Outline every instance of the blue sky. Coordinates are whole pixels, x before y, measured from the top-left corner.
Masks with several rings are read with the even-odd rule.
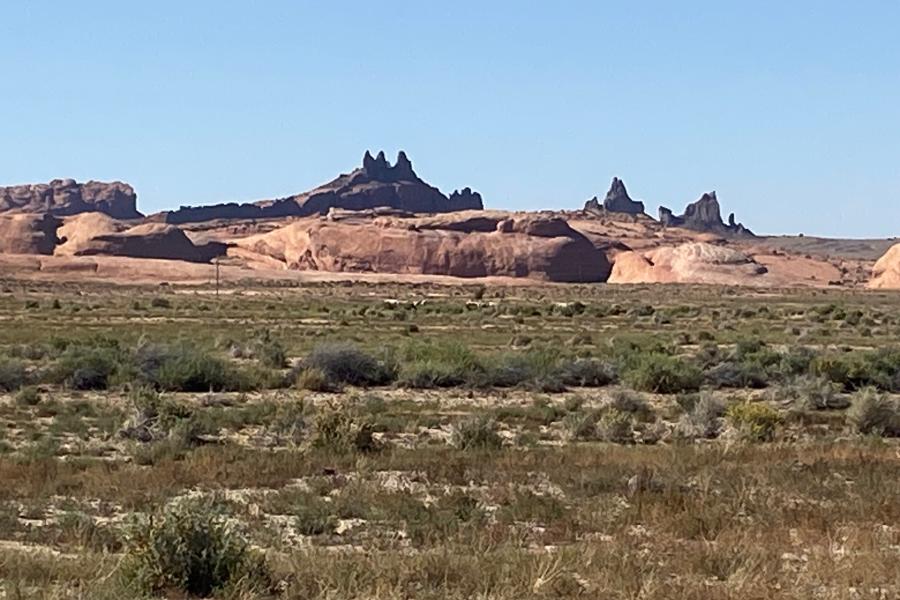
[[[446,192],[467,185],[481,191],[489,207],[518,209],[577,208],[590,196],[604,194],[612,176],[620,176],[654,216],[659,203],[679,211],[706,191],[716,189],[723,207],[758,232],[819,234],[849,237],[900,236],[900,1],[884,1],[612,2],[455,1],[451,2],[158,1],[152,2],[33,0],[0,5],[0,185],[62,178],[127,180],[138,190],[140,208],[147,212],[189,204],[256,200],[304,191],[358,165],[365,149],[406,150],[420,175]]]

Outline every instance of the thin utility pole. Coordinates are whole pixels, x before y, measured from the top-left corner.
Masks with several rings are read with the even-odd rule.
[[[215,280],[216,284],[215,285],[215,295],[217,299],[219,297],[220,279],[220,268],[219,259],[218,256],[215,260],[215,276],[216,274]]]

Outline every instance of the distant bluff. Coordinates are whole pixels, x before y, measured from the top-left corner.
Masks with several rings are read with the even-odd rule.
[[[368,150],[363,157],[362,166],[310,191],[284,198],[243,204],[232,203],[207,206],[185,207],[159,215],[165,222],[174,224],[222,219],[262,219],[327,214],[331,209],[362,210],[384,207],[412,213],[441,213],[484,208],[481,195],[468,188],[445,195],[437,188],[428,184],[418,176],[405,152],[399,152],[395,165],[390,165],[382,151],[374,158]]]
[[[587,202],[584,207],[585,211],[597,213],[604,211],[608,212],[623,213],[636,215],[644,213],[645,209],[643,202],[632,200],[629,195],[625,186],[624,182],[617,177],[614,177],[602,205],[596,196]]]
[[[669,209],[663,206],[659,207],[659,220],[665,227],[680,227],[697,231],[714,233],[724,235],[740,235],[753,236],[754,234],[742,224],[735,221],[734,213],[730,213],[727,224],[721,218],[720,206],[715,191],[703,194],[696,202],[688,204],[683,215],[676,215]]]
[[[136,219],[144,217],[136,208],[137,196],[131,185],[119,182],[108,183],[93,181],[78,183],[73,179],[57,179],[45,184],[33,184],[4,187],[0,187],[0,213],[23,213],[50,214],[56,216],[67,216],[87,212],[101,212],[118,219]]]

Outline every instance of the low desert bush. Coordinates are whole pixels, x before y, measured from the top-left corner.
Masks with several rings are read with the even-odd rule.
[[[340,390],[340,386],[330,380],[327,374],[322,370],[318,368],[307,367],[299,371],[296,375],[294,381],[294,386],[299,389],[316,392],[336,392]]]
[[[350,343],[329,343],[315,347],[303,362],[302,368],[310,368],[317,369],[326,374],[329,380],[337,384],[345,384],[357,386],[370,386],[387,384],[394,380],[395,374],[390,367],[367,352]]]
[[[559,378],[564,385],[583,387],[602,387],[615,383],[617,376],[615,366],[610,362],[589,358],[577,358],[573,360],[562,360],[558,367]]]
[[[822,377],[805,376],[796,378],[781,388],[774,394],[778,399],[790,401],[794,408],[802,410],[812,411],[842,409],[847,408],[851,402],[844,396],[839,394],[840,386]]]
[[[9,392],[15,391],[24,385],[27,381],[25,366],[20,360],[5,358],[0,358],[0,391]]]
[[[604,411],[601,416],[596,425],[597,435],[603,441],[614,443],[632,443],[634,439],[634,423],[632,415],[626,412],[612,408]]]
[[[900,407],[897,403],[873,388],[865,388],[853,393],[852,403],[848,413],[848,419],[854,429],[859,433],[869,435],[878,435],[886,437],[900,437]]]
[[[426,389],[433,388],[453,387],[472,382],[477,374],[483,372],[483,367],[478,357],[464,345],[454,342],[441,343],[424,341],[418,341],[404,345],[397,351],[396,359],[400,365],[398,383],[405,387]]]
[[[22,388],[16,393],[15,400],[16,403],[21,406],[34,406],[41,402],[41,395],[37,387],[33,386],[27,386]]]
[[[123,577],[139,592],[151,594],[179,593],[205,598],[215,593],[263,592],[271,587],[270,573],[264,557],[250,548],[248,543],[207,500],[178,503],[148,517],[141,517],[128,528],[125,538],[125,553],[122,564]]]
[[[770,441],[774,438],[778,424],[782,421],[781,415],[770,406],[764,403],[756,403],[743,402],[730,405],[725,414],[727,421],[746,439],[752,441]]]
[[[725,406],[712,396],[706,393],[701,393],[698,397],[690,399],[690,409],[683,414],[676,425],[674,433],[677,438],[689,440],[700,439],[711,439],[718,436],[722,428],[722,418],[725,413]]]
[[[313,416],[313,425],[310,443],[313,448],[337,454],[345,454],[359,452],[363,453],[376,451],[380,448],[373,436],[373,428],[370,420],[357,415],[353,407],[342,405],[334,405],[322,409]]]
[[[117,347],[105,345],[85,345],[77,344],[68,346],[59,358],[54,368],[55,380],[77,390],[98,390],[107,389],[113,381],[114,376],[124,368],[124,357],[122,351]]]
[[[460,421],[453,426],[451,437],[451,444],[459,450],[496,450],[502,446],[502,438],[497,434],[496,422],[487,415],[474,415]]]
[[[698,390],[702,379],[700,370],[694,364],[679,358],[659,353],[637,354],[627,362],[623,376],[623,380],[635,390],[666,394],[682,393]]]

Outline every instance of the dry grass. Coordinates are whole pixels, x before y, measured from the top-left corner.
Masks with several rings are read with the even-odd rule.
[[[858,398],[818,378],[812,391],[796,383],[805,364],[795,349],[798,328],[812,352],[829,355],[828,368],[854,386],[861,376],[881,385],[878,407],[893,407],[890,355],[863,354],[889,345],[898,328],[890,295],[796,292],[780,294],[673,287],[663,297],[645,288],[553,287],[474,292],[464,288],[337,285],[305,289],[256,289],[215,299],[178,291],[153,304],[158,291],[142,290],[39,288],[0,294],[0,350],[23,366],[28,392],[0,396],[0,598],[138,598],[119,566],[129,550],[124,534],[134,516],[152,514],[187,498],[206,499],[253,548],[264,552],[276,586],[270,593],[237,587],[216,592],[220,598],[450,598],[782,599],[900,597],[897,560],[900,543],[900,446],[876,427],[861,435]],[[113,382],[109,390],[82,392],[42,379],[61,343],[52,324],[65,318],[69,338],[87,339],[101,333],[128,348],[173,343],[194,333],[199,348],[243,370],[283,368],[284,389],[162,394],[150,411],[136,404],[128,381]],[[381,380],[328,381],[325,370],[297,385],[287,366],[321,342],[337,340],[365,350],[363,365],[425,382],[420,390],[391,385],[360,391],[352,381],[376,386]],[[556,386],[557,358],[602,374],[597,387]],[[696,366],[688,386],[670,376],[681,360]],[[616,369],[648,392],[640,394],[612,383]],[[433,383],[448,372],[462,381],[449,389]],[[529,350],[508,349],[515,336],[529,339]],[[469,350],[435,346],[448,339],[464,341]],[[655,365],[634,359],[646,350],[654,355]],[[847,354],[836,343],[858,346]]]

